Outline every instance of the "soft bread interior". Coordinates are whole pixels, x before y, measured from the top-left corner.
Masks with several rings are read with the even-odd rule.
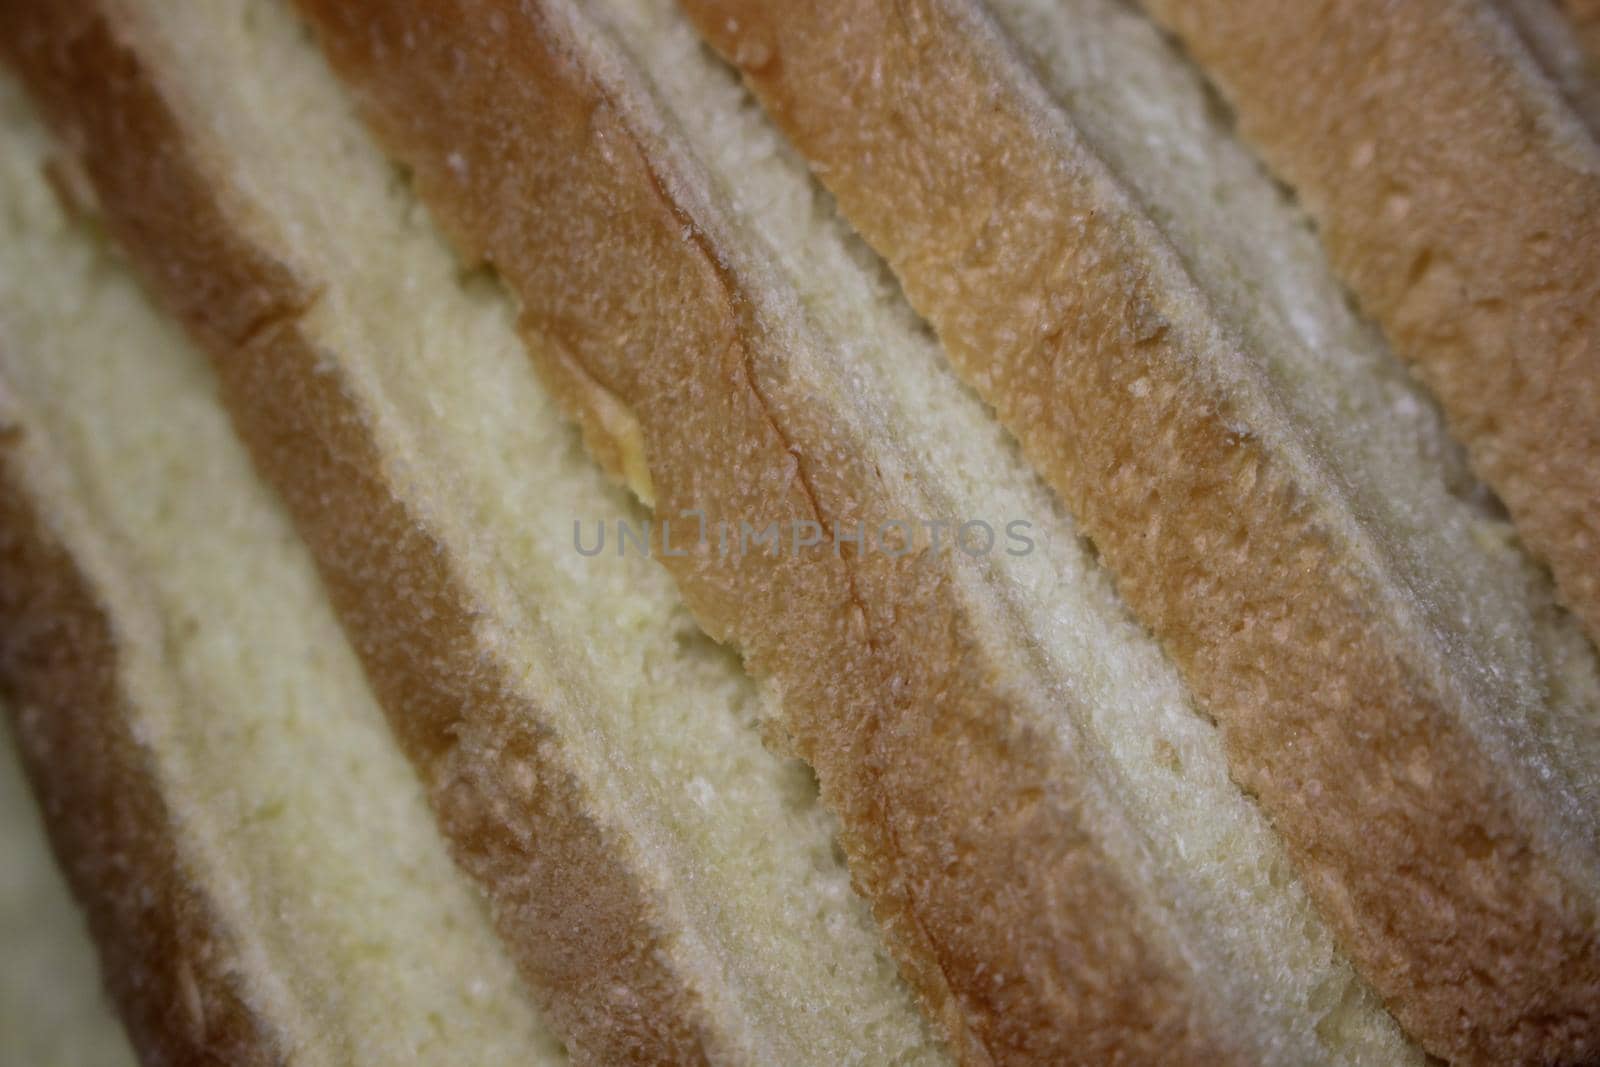
[[[6,947],[0,962],[0,1033],[4,1033],[8,1053],[17,1063],[72,1067],[132,1067],[136,1060],[101,991],[92,945],[41,833],[39,812],[29,792],[7,728],[0,726],[0,883],[0,943]]]
[[[1108,846],[1158,901],[1170,929],[1153,934],[1181,942],[1242,1027],[1253,1025],[1255,1046],[1267,1060],[1392,1063],[1413,1055],[1376,1002],[1344,964],[1299,888],[1268,826],[1229,779],[1216,733],[1190,706],[1172,668],[1118,604],[1109,581],[995,423],[943,363],[936,344],[907,308],[881,265],[848,233],[829,202],[729,73],[710,57],[669,4],[655,0],[610,0],[586,5],[586,13],[607,25],[653,86],[661,111],[635,117],[663,141],[663,154],[679,154],[684,195],[707,196],[755,235],[747,262],[729,262],[795,294],[810,330],[820,329],[831,345],[824,351],[797,335],[789,346],[796,372],[807,377],[817,399],[847,420],[916,516],[956,523],[980,517],[999,527],[1014,517],[1030,521],[1041,550],[1021,556],[995,552],[958,569],[973,611],[988,619],[997,642],[1028,651],[1010,661],[1019,685],[1033,690],[1044,733],[1066,748],[1086,747],[1105,799],[1135,828],[1135,836]],[[593,42],[600,67],[619,68],[602,42]]]
[[[48,522],[99,591],[119,643],[119,668],[132,732],[152,753],[161,792],[180,828],[179,854],[239,942],[248,1002],[284,1040],[283,1058],[306,1063],[468,1062],[490,1064],[565,1063],[562,1047],[542,1025],[469,884],[449,860],[411,769],[401,756],[331,614],[308,555],[233,435],[207,362],[148,302],[91,221],[65,212],[75,189],[10,80],[0,80],[0,364],[6,424],[19,435],[6,451]]]
[[[1568,848],[1595,849],[1600,781],[1600,675],[1593,650],[1573,620],[1556,606],[1550,579],[1529,561],[1498,505],[1469,473],[1434,404],[1366,321],[1356,315],[1309,227],[1231,131],[1226,114],[1195,72],[1141,15],[1119,0],[998,0],[993,12],[1029,55],[1086,140],[1135,194],[1184,261],[1208,307],[1239,340],[1237,365],[1219,367],[1253,432],[1270,433],[1343,513],[1340,534],[1394,595],[1386,606],[1461,688],[1473,730],[1524,794],[1530,816],[1549,823]]]
[[[758,726],[760,696],[731,656],[700,635],[658,564],[633,552],[582,558],[574,548],[574,523],[637,524],[641,516],[595,469],[537,381],[513,328],[511,309],[488,277],[461,274],[402,180],[373,147],[297,21],[276,1],[235,0],[184,12],[162,3],[129,4],[129,25],[251,239],[323,288],[300,322],[358,394],[409,506],[448,553],[480,608],[485,654],[506,662],[547,715],[547,726],[592,799],[596,818],[656,892],[670,952],[744,1056],[763,1062],[937,1062],[943,1055],[910,1001],[834,849],[831,824],[803,767],[766,750]]]

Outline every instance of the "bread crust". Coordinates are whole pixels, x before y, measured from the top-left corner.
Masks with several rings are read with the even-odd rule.
[[[628,411],[643,445],[659,523],[672,526],[674,544],[693,545],[697,521],[673,518],[696,508],[713,521],[813,521],[829,532],[906,517],[872,450],[804,380],[804,349],[824,343],[768,284],[693,165],[678,155],[636,86],[593,47],[594,27],[574,4],[469,0],[429,5],[303,1],[330,55],[469,263],[491,263],[519,299],[531,354],[591,438],[604,442],[618,406]],[[853,878],[868,896],[907,977],[967,1063],[1239,1062],[1258,1054],[1219,1010],[1151,914],[1150,887],[1133,884],[1105,851],[1105,838],[1139,833],[1122,824],[1080,756],[1043,735],[1028,702],[1065,697],[1030,692],[958,595],[950,564],[920,552],[896,561],[884,553],[750,553],[724,558],[713,547],[664,561],[708,633],[738,645],[754,673],[775,679],[784,693],[784,730],[794,749],[817,769],[825,800],[839,816]]]
[[[1593,836],[1581,815],[1514,786],[1501,759],[1467,726],[1463,706],[1490,699],[1451,675],[1449,657],[1404,611],[1371,547],[1333,514],[1342,505],[1314,467],[1279,449],[1207,367],[1231,362],[1231,340],[1150,221],[1069,129],[979,8],[962,0],[837,0],[780,6],[747,0],[687,0],[684,5],[709,41],[740,70],[859,230],[895,267],[913,304],[934,323],[959,370],[992,404],[1118,575],[1120,593],[1158,636],[1222,728],[1236,779],[1269,813],[1341,943],[1408,1030],[1433,1052],[1466,1062],[1572,1062],[1600,1054],[1600,940],[1597,936]],[[1551,832],[1564,819],[1576,838]]]
[[[1581,39],[1595,63],[1600,66],[1600,0],[1564,0],[1565,10],[1573,22]]]
[[[228,191],[214,179],[141,53],[136,34],[111,0],[20,0],[0,7],[0,45],[69,147],[79,152],[111,227],[155,290],[215,361],[225,402],[258,467],[279,491],[312,551],[332,600],[403,748],[417,768],[456,860],[484,886],[497,929],[579,1063],[692,1063],[723,1061],[736,1054],[669,958],[648,889],[593,811],[556,738],[542,724],[537,698],[518,686],[474,624],[474,608],[456,574],[459,563],[410,509],[390,475],[363,410],[303,327],[302,318],[318,297],[314,281],[294,276],[268,249],[254,245],[229,213]],[[186,928],[171,941],[189,954],[206,942]],[[37,775],[46,790],[61,787],[61,773],[42,764]],[[150,1041],[176,1041],[161,1020],[152,1020]]]
[[[1546,81],[1498,11],[1479,0],[1428,0],[1396,6],[1374,0],[1308,5],[1285,0],[1254,4],[1147,0],[1146,6],[1181,38],[1237,110],[1241,129],[1315,217],[1336,269],[1442,405],[1453,434],[1467,445],[1475,471],[1503,498],[1527,547],[1551,567],[1564,602],[1600,643],[1600,327],[1600,146]]]
[[[272,1023],[250,1003],[233,934],[223,925],[203,886],[190,876],[183,859],[182,832],[164,800],[147,747],[131,732],[130,696],[119,674],[119,639],[115,625],[87,577],[49,526],[5,442],[0,439],[0,701],[6,705],[28,778],[43,811],[52,849],[87,917],[106,983],[141,1062],[154,1065],[271,1065],[286,1062]]]

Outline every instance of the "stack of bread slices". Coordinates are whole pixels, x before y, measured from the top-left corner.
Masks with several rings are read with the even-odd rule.
[[[1600,88],[1581,0],[1145,0],[206,0],[0,0],[0,705],[134,1053],[147,1064],[1575,1064],[1600,1062]],[[0,969],[0,1019],[31,1057],[92,1064],[126,1053],[95,1018],[81,947],[12,788],[4,830],[22,858],[0,922],[49,986]]]

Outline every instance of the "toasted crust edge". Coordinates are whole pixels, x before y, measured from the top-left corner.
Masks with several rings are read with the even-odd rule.
[[[539,725],[539,708],[499,669],[485,669],[486,650],[475,633],[472,607],[452,570],[453,562],[386,481],[381,454],[358,402],[345,393],[300,323],[318,292],[231,225],[225,204],[127,27],[117,23],[115,5],[94,0],[19,0],[0,10],[4,57],[18,70],[67,146],[80,153],[110,227],[156,292],[214,360],[228,409],[255,462],[287,504],[401,745],[418,770],[454,857],[485,889],[496,928],[578,1062],[693,1064],[725,1059],[732,1053],[684,977],[673,971],[645,889],[596,820],[554,737]]]
[[[119,677],[118,637],[88,578],[47,524],[5,444],[0,441],[0,687],[26,772],[44,815],[52,850],[86,915],[105,981],[140,1059],[147,1064],[264,1065],[283,1063],[282,1043],[268,1021],[249,1004],[233,939],[201,886],[190,877],[181,858],[180,833],[164,800],[150,754],[130,729],[131,699]]]
[[[835,0],[779,9],[750,0],[686,0],[684,6],[711,44],[738,68],[859,229],[899,273],[913,304],[934,323],[959,369],[992,404],[1115,570],[1122,595],[1158,636],[1222,728],[1236,778],[1263,803],[1344,948],[1408,1030],[1432,1051],[1471,1061],[1580,1058],[1600,1047],[1600,949],[1592,888],[1573,887],[1537,820],[1529,820],[1486,753],[1450,709],[1462,696],[1430,671],[1413,638],[1374,622],[1346,547],[1320,520],[1306,487],[1251,434],[1238,432],[1228,397],[1207,380],[1186,348],[1224,343],[1162,291],[1183,279],[1161,265],[1135,204],[1112,199],[1088,152],[1053,141],[1007,82],[1019,67],[1009,51],[978,45],[983,17],[961,0]]]
[[[1443,406],[1451,431],[1466,444],[1475,470],[1503,499],[1527,548],[1550,565],[1563,601],[1600,643],[1600,321],[1600,146],[1524,48],[1503,11],[1479,0],[1421,0],[1396,7],[1371,0],[1320,5],[1314,10],[1288,0],[1257,4],[1145,0],[1146,7],[1180,38],[1234,106],[1243,132],[1315,217],[1335,268]],[[1349,100],[1367,100],[1368,107],[1346,109]]]
[[[1600,71],[1600,0],[1563,0],[1564,8],[1574,24],[1597,70]]]

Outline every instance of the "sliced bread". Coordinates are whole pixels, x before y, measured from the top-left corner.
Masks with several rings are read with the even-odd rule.
[[[0,693],[68,881],[84,906],[107,983],[138,1052],[146,1063],[378,1065],[411,1062],[560,1065],[566,1060],[494,935],[481,900],[450,860],[414,775],[393,740],[283,508],[255,476],[219,402],[209,365],[151,305],[90,216],[66,159],[55,155],[12,80],[0,79],[0,577]],[[8,1027],[6,1057],[26,1054]]]
[[[488,279],[460,273],[393,169],[371,145],[299,23],[283,4],[47,3],[0,7],[0,39],[80,163],[112,233],[213,359],[221,395],[259,467],[279,489],[319,565],[324,584],[458,860],[485,891],[500,937],[578,1062],[942,1063],[946,1056],[899,980],[864,904],[852,892],[809,772],[764,747],[757,722],[762,697],[731,656],[700,635],[657,564],[635,554],[582,558],[574,546],[573,521],[638,524],[627,504],[592,466],[538,384],[512,329],[510,310]],[[454,1030],[454,1000],[477,988],[451,962],[480,956],[489,982],[493,957],[460,922],[414,920],[396,909],[378,932],[413,944],[417,959],[372,958],[399,982],[448,984],[434,1005],[394,1003],[381,1019],[393,1038],[443,1025],[445,1041],[424,1062],[495,1062]],[[328,1005],[381,999],[389,985],[363,978],[334,989],[284,977],[287,993]],[[276,868],[277,879],[309,878],[305,865],[360,865],[370,844],[342,859],[310,853]],[[354,788],[348,771],[261,767],[260,774]],[[341,1062],[347,1051],[310,1024],[289,1046]],[[210,459],[223,445],[177,434],[161,438],[177,456]],[[291,653],[313,664],[336,637],[308,630]],[[112,846],[97,839],[63,846],[69,862],[93,863]],[[526,1063],[539,1049],[508,1022],[498,1040]],[[222,647],[239,648],[248,631],[220,624],[200,631]],[[285,1045],[250,1034],[221,1058],[254,1063],[244,1050]],[[131,432],[159,435],[171,421],[152,405]],[[70,766],[39,767],[46,786],[72,789]],[[265,686],[302,669],[292,658],[259,676]],[[285,584],[235,567],[244,589]],[[172,943],[199,952],[208,939],[176,930]],[[261,972],[249,961],[222,972],[243,983]],[[137,985],[141,972],[119,957],[109,969]],[[85,656],[100,647],[87,639],[51,646]],[[111,883],[98,889],[113,907],[133,906]],[[71,417],[92,428],[99,406],[85,402]],[[327,802],[324,817],[345,821],[351,801]],[[434,833],[424,813],[412,812],[408,833]],[[159,550],[181,556],[178,520]],[[302,951],[313,966],[320,952],[307,923]],[[377,1063],[415,1058],[374,1045]],[[222,487],[204,504],[229,514]],[[186,1002],[152,993],[170,1011]],[[149,507],[143,487],[126,505]]]
[[[467,0],[443,5],[305,3],[330,55],[470,266],[491,265],[517,299],[530,355],[582,424],[594,453],[649,500],[685,554],[663,559],[704,625],[782,693],[781,734],[817,769],[824,797],[839,814],[850,866],[924,1002],[967,1062],[1395,1062],[1412,1055],[1335,953],[1259,814],[1228,779],[1218,737],[1187,700],[1170,665],[1125,614],[1092,556],[976,399],[962,388],[894,288],[726,70],[709,58],[670,4],[625,1],[521,4]],[[1037,551],[998,542],[989,553],[956,548],[957,527],[978,520],[998,529],[1029,521]],[[779,551],[723,551],[715,531],[775,523],[784,534]],[[877,545],[875,533],[899,521],[911,538]]]
[[[1594,651],[1458,458],[1434,410],[1368,324],[1353,314],[1310,232],[1236,139],[1195,73],[1136,11],[1108,0],[929,0],[772,5],[736,0],[686,0],[698,28],[738,68],[938,331],[957,370],[989,401],[1114,571],[1119,592],[1170,653],[1226,740],[1233,775],[1266,810],[1340,941],[1405,1026],[1437,1054],[1484,1062],[1584,1057],[1600,1043],[1600,736]],[[1307,106],[1355,116],[1347,94],[1308,90]],[[1236,5],[1239,21],[1255,6],[1288,16],[1294,5]],[[1582,128],[1564,109],[1563,128],[1576,140]]]

